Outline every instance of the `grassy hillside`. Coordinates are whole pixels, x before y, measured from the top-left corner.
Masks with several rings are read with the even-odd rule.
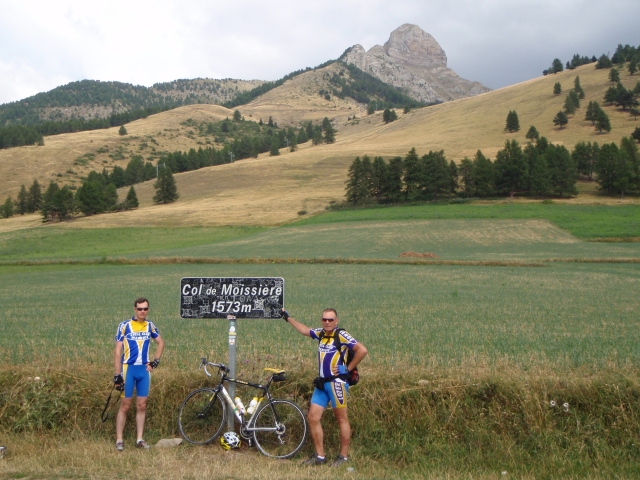
[[[628,136],[640,123],[627,113],[612,107],[604,107],[611,119],[612,133],[598,135],[589,122],[583,120],[586,105],[591,99],[601,103],[608,85],[608,72],[587,65],[574,70],[539,78],[478,96],[412,111],[390,124],[383,124],[381,112],[367,117],[363,106],[349,99],[325,99],[318,94],[338,67],[335,63],[326,68],[303,73],[239,109],[247,120],[267,119],[270,114],[281,126],[329,117],[338,128],[337,143],[313,147],[306,143],[294,154],[283,149],[277,158],[264,154],[256,159],[176,175],[180,201],[163,207],[152,205],[153,181],[136,186],[142,209],[115,215],[103,215],[75,221],[73,225],[91,227],[138,225],[275,225],[298,218],[298,212],[320,212],[331,202],[342,201],[347,167],[356,155],[404,155],[413,146],[421,154],[444,148],[447,158],[458,161],[479,149],[492,158],[508,138],[524,142],[528,125],[535,125],[539,132],[553,142],[572,148],[579,141],[618,142],[622,136]],[[179,124],[189,117],[221,119],[232,113],[220,107],[198,105],[185,107],[130,123],[128,139],[119,138],[115,130],[89,132],[45,138],[45,147],[22,147],[0,152],[0,199],[9,194],[15,196],[21,183],[30,184],[34,176],[43,181],[53,178],[79,184],[77,177],[92,168],[109,167],[114,164],[105,153],[101,158],[96,152],[105,144],[111,154],[124,140],[126,152],[160,150],[170,151],[198,145],[198,137],[189,138],[189,129]],[[565,95],[553,96],[553,84],[559,80],[566,94],[578,74],[586,96],[581,107],[565,129],[556,129],[551,120],[562,107]],[[508,110],[517,110],[522,131],[513,134],[503,132]],[[87,153],[97,155],[86,166],[74,165],[74,161]],[[622,83],[629,88],[634,86],[638,78],[622,71]],[[593,184],[586,184],[583,189],[594,193]],[[591,196],[589,202],[606,200]],[[148,137],[153,136],[158,145],[153,145]],[[9,220],[17,225],[24,220]],[[76,175],[65,172],[72,169]]]

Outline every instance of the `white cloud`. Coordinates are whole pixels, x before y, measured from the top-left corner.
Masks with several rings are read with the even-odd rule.
[[[450,67],[462,76],[495,88],[538,76],[556,56],[566,62],[574,53],[591,56],[614,50],[618,43],[638,44],[637,21],[640,16],[640,3],[636,0],[562,0],[395,0],[327,0],[320,2],[241,0],[113,0],[109,2],[88,2],[84,0],[24,0],[20,2],[4,2],[0,24],[0,45],[11,47],[0,49],[3,76],[0,80],[0,102],[6,102],[71,81],[85,79],[114,80],[145,85],[182,78],[206,77],[274,80],[300,68],[316,65],[340,55],[346,48],[358,43],[368,49],[387,40],[390,32],[405,22],[416,24],[434,36],[447,53]]]

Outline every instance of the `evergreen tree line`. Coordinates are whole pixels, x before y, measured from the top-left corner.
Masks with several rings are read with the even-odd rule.
[[[121,113],[115,113],[107,118],[99,118],[87,120],[83,119],[72,119],[64,121],[47,121],[32,125],[10,125],[0,127],[0,149],[26,145],[33,145],[37,143],[43,144],[43,136],[108,128],[116,126],[120,126],[135,120],[173,108],[172,106],[164,105],[165,106],[147,107]]]
[[[619,43],[615,52],[610,59],[608,55],[602,54],[598,59],[594,54],[591,58],[574,54],[571,60],[566,62],[566,68],[572,70],[582,65],[595,63],[595,69],[610,68],[614,64],[621,64],[626,62],[637,63],[640,59],[640,46],[636,47],[628,45],[623,46]],[[563,62],[556,58],[548,69],[543,70],[543,75],[558,73],[564,71]]]
[[[106,82],[91,80],[83,80],[70,83],[56,88],[48,92],[42,92],[22,100],[0,105],[0,125],[18,124],[23,125],[35,125],[43,122],[41,115],[43,110],[54,108],[85,107],[111,107],[115,112],[116,108],[132,111],[148,108],[178,107],[191,101],[187,99],[173,98],[161,93],[155,92],[154,88],[150,88],[118,82]]]
[[[405,94],[395,87],[385,83],[373,76],[361,70],[356,66],[337,61],[344,69],[330,78],[330,83],[336,88],[332,88],[333,95],[342,99],[349,97],[360,103],[370,104],[373,100],[378,103],[378,109],[395,108],[402,107],[419,108],[427,105],[423,102],[417,101]],[[345,70],[349,72],[348,76],[344,75]]]
[[[457,166],[454,161],[447,162],[444,151],[431,151],[420,158],[413,147],[404,158],[395,156],[387,162],[381,157],[356,157],[349,169],[346,184],[346,200],[354,205],[364,204],[370,202],[390,202],[428,200],[437,200],[445,196],[474,197],[484,198],[496,196],[521,194],[539,196],[567,196],[577,194],[576,184],[579,173],[591,179],[594,173],[601,189],[610,194],[623,194],[630,191],[640,192],[640,158],[637,145],[630,138],[623,138],[619,147],[614,143],[602,145],[579,142],[572,153],[563,145],[552,145],[545,137],[541,137],[522,148],[516,140],[507,140],[493,162],[478,149],[473,159],[466,157]]]

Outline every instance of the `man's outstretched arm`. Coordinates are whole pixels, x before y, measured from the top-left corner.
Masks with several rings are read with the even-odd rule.
[[[283,319],[293,326],[297,331],[303,335],[310,337],[310,328],[303,324],[299,322],[292,317],[283,309]]]

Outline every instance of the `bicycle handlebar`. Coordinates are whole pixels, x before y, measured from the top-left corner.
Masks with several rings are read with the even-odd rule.
[[[216,363],[208,362],[206,358],[203,357],[201,360],[201,364],[200,364],[199,368],[203,368],[205,373],[208,377],[212,377],[213,375],[212,374],[208,372],[207,367],[209,366],[217,368],[221,371],[228,373],[230,371],[228,367],[221,363],[220,364]]]

